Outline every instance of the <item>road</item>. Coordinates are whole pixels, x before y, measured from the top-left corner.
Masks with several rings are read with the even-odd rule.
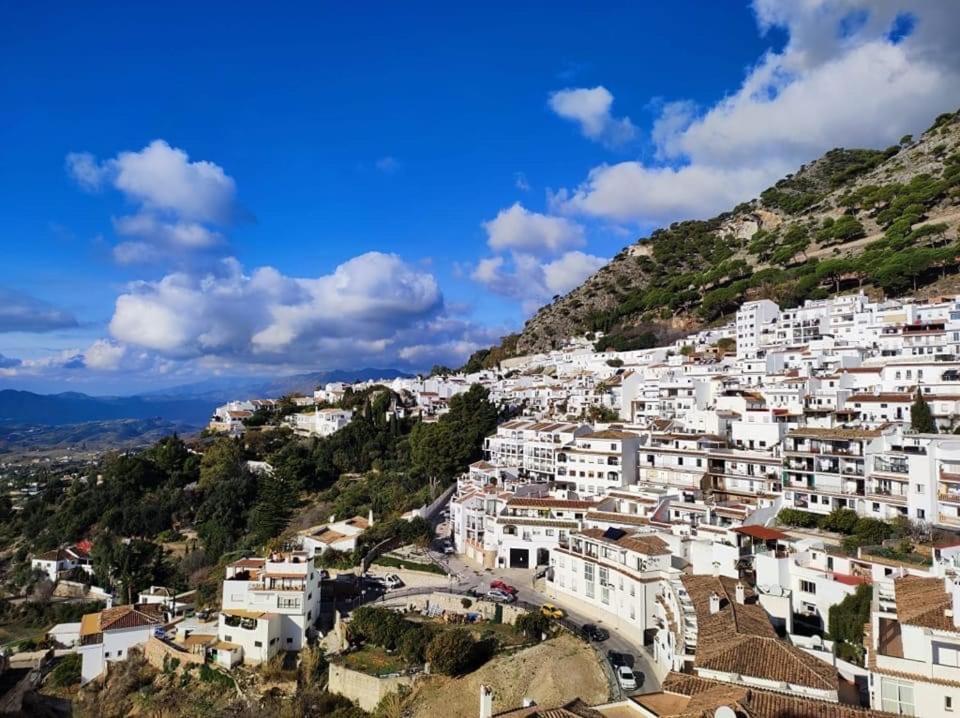
[[[489,591],[490,581],[499,580],[518,588],[518,600],[537,605],[550,602],[564,609],[568,618],[579,626],[590,623],[606,628],[610,634],[610,638],[601,644],[593,644],[604,656],[608,650],[629,654],[635,658],[634,672],[645,674],[644,682],[636,693],[659,692],[660,686],[655,674],[650,665],[650,657],[643,647],[614,627],[606,625],[601,619],[565,605],[562,599],[549,598],[535,588],[533,580],[534,570],[508,569],[479,569],[459,556],[445,556],[440,552],[431,550],[431,557],[446,568],[451,575],[450,587],[460,590],[474,589],[480,592]]]

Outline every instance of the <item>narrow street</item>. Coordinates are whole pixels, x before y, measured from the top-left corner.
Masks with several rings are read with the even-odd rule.
[[[487,570],[479,569],[459,556],[446,556],[436,551],[430,551],[431,555],[435,561],[446,567],[451,576],[450,587],[463,590],[472,589],[482,593],[489,590],[491,581],[500,580],[518,589],[518,599],[533,604],[553,603],[564,610],[570,620],[580,626],[591,623],[609,630],[610,638],[603,643],[593,643],[605,660],[607,651],[614,651],[631,655],[635,660],[634,671],[640,684],[640,673],[644,673],[644,680],[635,693],[654,692],[660,690],[659,682],[650,665],[651,659],[643,647],[614,627],[608,625],[601,619],[571,608],[560,599],[550,598],[536,589],[533,583],[534,570],[504,568]]]

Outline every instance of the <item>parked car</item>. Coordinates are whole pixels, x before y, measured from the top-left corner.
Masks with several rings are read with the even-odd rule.
[[[565,617],[565,612],[561,609],[550,603],[546,603],[540,606],[541,614],[552,619],[561,619]]]
[[[512,603],[515,599],[513,595],[504,591],[496,589],[494,589],[487,592],[486,597],[490,600],[500,603]]]
[[[206,621],[210,617],[211,613],[208,609],[203,609],[196,612],[195,617],[202,621]]]
[[[635,657],[630,654],[617,652],[612,650],[607,650],[607,658],[611,665],[614,669],[622,665],[633,668],[635,663]]]
[[[593,624],[584,624],[581,629],[582,634],[587,640],[597,642],[603,642],[607,640],[610,635],[608,631]]]
[[[395,574],[389,574],[383,578],[382,581],[384,585],[388,590],[397,589],[403,587],[404,583],[400,577]]]
[[[448,543],[444,545],[443,550],[444,555],[451,555],[456,552],[454,546]]]
[[[636,678],[631,668],[625,665],[621,665],[617,667],[616,673],[618,684],[622,690],[629,691],[636,690],[638,685]]]
[[[514,586],[510,585],[503,581],[498,579],[491,582],[490,584],[490,588],[502,591],[510,594],[514,596],[518,593],[518,589]]]

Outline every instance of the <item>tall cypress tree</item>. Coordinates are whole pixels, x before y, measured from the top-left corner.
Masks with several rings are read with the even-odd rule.
[[[913,431],[921,433],[937,433],[937,428],[936,423],[929,406],[918,387],[914,402],[911,407],[911,426]]]

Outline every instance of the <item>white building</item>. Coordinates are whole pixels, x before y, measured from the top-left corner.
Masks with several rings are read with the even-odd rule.
[[[865,635],[871,707],[896,714],[918,716],[948,716],[960,708],[960,586],[950,579],[906,576],[879,583],[874,592],[869,627]]]
[[[164,616],[157,605],[122,605],[85,615],[81,619],[79,652],[82,660],[81,669],[81,683],[86,683],[100,676],[107,668],[107,663],[127,660],[130,648],[145,644],[158,628],[164,628]]]
[[[227,565],[222,592],[222,613],[241,617],[260,616],[253,622],[231,627],[222,617],[217,636],[224,642],[244,646],[244,662],[260,661],[259,653],[247,654],[246,647],[270,649],[270,644],[256,645],[264,631],[271,635],[277,630],[276,650],[299,650],[305,645],[308,631],[312,631],[319,614],[321,578],[307,551],[275,552],[266,558],[245,558]],[[263,628],[261,621],[277,623],[277,628]]]

